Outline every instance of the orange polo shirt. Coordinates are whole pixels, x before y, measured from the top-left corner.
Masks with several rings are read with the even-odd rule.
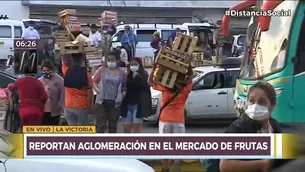
[[[192,81],[188,80],[186,85],[172,102],[166,106],[163,110],[160,115],[160,122],[180,123],[184,123],[185,121],[185,116],[184,112],[185,108],[185,104],[188,98],[189,93],[191,92],[192,86]],[[170,99],[174,96],[175,93],[170,90],[169,89],[157,84],[153,84],[154,89],[162,92],[162,96],[161,107]]]
[[[73,88],[65,88],[65,107],[70,108],[89,108],[88,99],[88,89],[91,89],[93,85],[92,77],[90,73],[88,72],[87,71],[88,81],[88,88],[81,89],[81,90]],[[62,68],[63,75],[65,75],[68,69],[68,67],[65,63],[64,65],[63,63]]]

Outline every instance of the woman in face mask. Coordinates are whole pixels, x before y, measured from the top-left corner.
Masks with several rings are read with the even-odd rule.
[[[54,72],[54,68],[53,63],[51,60],[47,60],[43,62],[41,67],[42,69],[43,76],[39,78],[39,79],[43,85],[48,96],[48,99],[46,103],[44,108],[44,112],[43,125],[59,125],[60,117],[61,114],[63,110],[64,104],[64,97],[65,93],[64,86],[64,80],[61,76]]]
[[[151,100],[151,96],[150,87],[148,83],[148,73],[144,69],[140,57],[132,59],[128,68],[127,83],[127,92],[123,102],[122,108],[122,112],[121,116],[125,118],[124,121],[124,133],[140,133],[140,127],[144,117],[151,115],[151,107],[152,105]]]
[[[119,54],[115,52],[111,52],[107,55],[106,59],[106,64],[99,68],[93,78],[94,82],[94,88],[97,93],[96,101],[98,112],[96,117],[97,133],[104,133],[108,129],[108,133],[117,133],[117,125],[120,114],[120,107],[124,97],[126,93],[126,77],[125,72],[119,69],[117,65],[120,59]]]
[[[271,116],[273,110],[276,105],[276,93],[272,85],[266,82],[258,82],[252,86],[249,90],[248,95],[247,107],[244,114],[243,118],[237,120],[232,123],[227,130],[227,133],[282,133],[279,123],[274,119]],[[261,172],[265,170],[268,165],[269,160],[220,160],[219,168],[221,172]]]

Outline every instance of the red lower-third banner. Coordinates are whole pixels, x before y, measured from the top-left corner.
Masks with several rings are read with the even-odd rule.
[[[26,134],[24,137],[24,157],[27,158],[33,157],[68,156],[80,156],[84,157],[89,156],[103,157],[146,158],[190,158],[195,159],[207,157],[211,158],[270,158],[270,159],[274,157],[274,135],[254,134],[250,135],[240,134],[235,135],[229,134],[187,134],[183,135],[171,134],[162,135],[156,134],[151,135],[145,134],[134,135],[124,134],[115,134],[111,135],[107,134],[63,134],[59,135],[53,134]]]

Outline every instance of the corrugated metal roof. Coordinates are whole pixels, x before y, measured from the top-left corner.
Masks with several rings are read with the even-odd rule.
[[[140,8],[118,8],[113,10],[117,11],[119,16],[118,17],[119,21],[124,21],[124,23],[160,23],[158,24],[165,23],[177,23],[192,22],[192,10],[184,9],[158,10],[160,9],[154,8],[149,8],[144,10]],[[46,19],[55,21],[59,21],[59,17],[57,15],[58,12],[65,9],[65,7],[58,7],[36,6],[30,6],[30,18],[37,19]],[[82,23],[92,23],[99,24],[99,19],[102,12],[107,9],[77,7],[75,8],[77,12],[77,16],[81,24]],[[155,12],[159,10],[158,13]]]
[[[68,1],[45,1],[29,0],[24,1],[29,5],[50,5],[71,6],[85,6],[106,7],[156,7],[177,8],[229,8],[236,4],[240,2],[242,0],[232,1],[228,0],[224,1],[203,1],[205,0],[198,1],[194,0],[186,1],[154,1],[136,0],[138,1],[132,0],[114,0],[92,1],[72,1],[74,2]]]

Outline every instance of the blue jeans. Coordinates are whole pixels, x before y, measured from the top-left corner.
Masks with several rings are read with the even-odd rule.
[[[135,105],[128,105],[128,109],[127,116],[126,116],[124,124],[139,124],[143,122],[143,119],[142,118],[138,118],[136,117],[137,113],[138,106],[137,104]]]
[[[65,117],[68,124],[68,125],[72,126],[79,125],[89,125],[89,117],[90,111],[89,109],[73,108],[65,108]]]

